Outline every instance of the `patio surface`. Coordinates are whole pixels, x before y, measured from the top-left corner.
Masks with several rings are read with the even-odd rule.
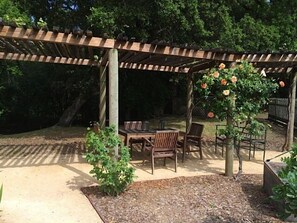
[[[33,223],[72,222],[93,223],[102,222],[97,214],[87,199],[80,190],[81,187],[95,185],[96,181],[88,174],[91,168],[82,158],[83,142],[83,138],[50,138],[34,136],[23,138],[0,138],[0,181],[4,186],[3,198],[0,207],[0,221],[4,223],[11,223],[28,222]],[[200,160],[195,153],[188,155],[184,163],[181,162],[181,154],[179,154],[178,167],[177,173],[174,173],[173,162],[169,160],[165,168],[161,162],[157,162],[154,176],[151,174],[150,163],[142,164],[141,158],[139,153],[135,152],[131,164],[137,168],[136,173],[137,176],[136,181],[168,178],[183,176],[193,176],[211,174],[223,174],[225,162],[223,157],[219,154],[214,154],[214,145],[210,142],[203,142],[203,149],[204,159]],[[256,152],[256,157],[248,162],[247,151],[244,151],[244,157],[243,170],[244,174],[263,174],[263,169],[262,152]],[[266,158],[271,158],[280,153],[276,151],[267,151]],[[237,172],[238,164],[237,159],[234,163],[234,171]]]

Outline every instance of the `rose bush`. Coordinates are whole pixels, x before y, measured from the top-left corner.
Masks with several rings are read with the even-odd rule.
[[[236,122],[240,122],[250,120],[254,118],[268,102],[271,93],[275,92],[278,86],[274,80],[265,77],[257,72],[251,64],[245,61],[239,61],[226,69],[224,64],[220,64],[218,68],[212,69],[209,73],[204,75],[201,80],[198,81],[197,88],[203,99],[204,105],[209,111],[213,112],[215,116],[221,120],[225,120],[228,115]],[[280,86],[283,87],[284,83],[280,81]],[[208,103],[210,99],[212,103]]]
[[[256,126],[262,127],[255,119],[256,115],[260,113],[263,108],[267,105],[270,95],[277,90],[278,84],[272,79],[267,78],[263,73],[259,74],[251,64],[245,61],[238,61],[230,66],[230,68],[226,68],[225,64],[221,63],[218,68],[212,69],[199,80],[196,85],[202,99],[201,101],[203,106],[209,111],[208,116],[209,118],[216,117],[221,120],[227,120],[227,129],[223,132],[230,141],[228,142],[234,141],[230,139],[240,140],[241,135],[238,126],[242,123],[247,123],[251,126],[250,131],[257,132]],[[280,81],[279,85],[284,88],[284,82]]]

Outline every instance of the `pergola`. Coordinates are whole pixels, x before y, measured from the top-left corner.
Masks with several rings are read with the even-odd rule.
[[[62,32],[56,27],[51,31],[35,28],[8,26],[0,22],[0,59],[5,60],[12,60],[36,62],[66,64],[76,65],[95,66],[100,67],[100,99],[99,103],[100,111],[99,119],[101,127],[105,126],[106,114],[106,71],[108,66],[109,90],[109,123],[115,125],[118,129],[118,81],[119,69],[135,69],[153,71],[160,71],[183,74],[187,76],[188,83],[187,94],[187,120],[186,128],[188,131],[192,121],[193,97],[193,74],[212,68],[217,63],[222,63],[229,64],[237,60],[246,60],[252,63],[260,71],[264,70],[267,73],[294,73],[294,83],[296,83],[297,52],[271,53],[239,53],[217,50],[203,50],[196,47],[176,46],[165,45],[163,41],[150,43],[137,42],[123,38],[113,39],[97,37],[93,36],[91,31],[74,30],[66,29]],[[295,109],[293,100],[290,108]],[[297,84],[293,84],[293,90]]]

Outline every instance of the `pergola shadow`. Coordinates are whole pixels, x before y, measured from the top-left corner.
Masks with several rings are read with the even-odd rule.
[[[0,168],[28,167],[36,166],[55,165],[63,165],[84,162],[82,155],[84,148],[84,144],[81,142],[61,143],[55,142],[57,143],[46,143],[36,144],[32,143],[26,144],[14,144],[0,145]]]

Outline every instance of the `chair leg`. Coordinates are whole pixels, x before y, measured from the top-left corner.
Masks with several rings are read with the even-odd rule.
[[[154,158],[152,153],[151,155],[151,162],[152,176],[154,173]]]
[[[175,172],[177,172],[177,153],[175,153]]]
[[[132,142],[130,141],[129,145],[130,143],[130,151],[131,159],[133,154],[132,153],[133,147],[132,146]]]
[[[263,161],[265,161],[265,155],[266,147],[266,143],[264,143],[263,154]]]
[[[217,152],[217,138],[215,141],[215,155]]]
[[[254,144],[253,147],[253,159],[255,156],[256,144]]]
[[[199,145],[200,151],[199,149],[200,155],[200,160],[203,160],[203,156],[202,151],[201,141],[199,139]]]
[[[184,142],[182,154],[182,162],[184,162],[185,158],[185,149],[186,145],[185,142]]]
[[[249,161],[251,158],[251,144],[250,142],[249,149]]]
[[[166,166],[166,157],[164,157],[164,166]]]

